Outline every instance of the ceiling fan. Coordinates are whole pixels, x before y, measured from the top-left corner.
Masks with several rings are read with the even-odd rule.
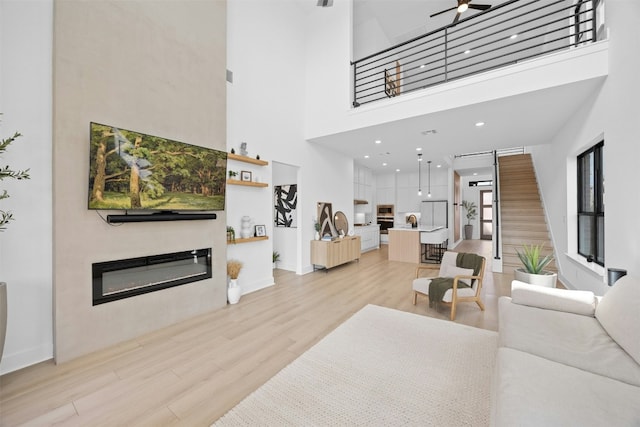
[[[470,4],[472,0],[457,0],[458,5],[455,7],[438,12],[434,14],[430,15],[430,18],[450,11],[457,10],[456,16],[453,21],[453,25],[458,21],[462,13],[469,9],[469,8],[479,10],[485,10],[489,9],[492,5],[482,4]]]

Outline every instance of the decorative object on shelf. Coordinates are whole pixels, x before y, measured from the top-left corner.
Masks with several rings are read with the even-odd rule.
[[[532,245],[523,245],[523,252],[516,250],[517,255],[522,263],[524,268],[515,269],[514,273],[515,279],[519,281],[535,285],[554,288],[556,287],[557,274],[550,271],[543,270],[547,265],[553,261],[553,254],[549,254],[543,257],[542,253],[544,245]]]
[[[241,219],[241,227],[240,234],[241,238],[247,238],[252,237],[253,233],[252,231],[251,218],[248,216],[243,216]]]
[[[230,170],[228,172],[229,178],[233,178],[233,177],[237,176],[238,173],[234,171]]]
[[[280,255],[277,251],[273,251],[272,254],[272,258],[273,266],[274,270],[276,268],[276,264],[280,257]]]
[[[30,179],[29,173],[29,169],[18,171],[11,170],[7,164],[3,167],[0,167],[0,182],[6,178],[12,178],[18,180],[23,180]],[[8,223],[13,220],[12,212],[0,210],[0,232],[4,231]],[[0,155],[6,152],[9,145],[22,135],[18,132],[15,132],[14,135],[6,139],[3,138],[0,143]],[[0,194],[0,200],[10,197],[6,190],[3,190]]]
[[[349,224],[345,214],[341,211],[338,211],[334,216],[334,226],[341,237],[346,236],[349,231]]]
[[[227,241],[235,243],[235,231],[233,227],[232,226],[228,226],[226,227],[227,237]]]
[[[240,154],[243,156],[247,156],[248,154],[247,148],[247,144],[246,142],[242,142],[240,146]]]
[[[276,227],[288,227],[293,228],[297,227],[297,184],[292,184],[290,185],[282,185],[274,186],[274,210],[275,208],[274,221]]]
[[[255,236],[257,237],[261,237],[266,236],[266,226],[264,225],[256,225],[255,228]]]
[[[246,182],[250,182],[252,179],[252,172],[250,171],[241,171],[241,181]]]
[[[318,212],[318,217],[321,228],[320,232],[321,236],[327,235],[334,236],[338,235],[333,223],[332,204],[327,202],[317,202]]]
[[[227,275],[229,276],[228,293],[228,300],[229,304],[236,304],[240,300],[241,294],[241,288],[237,281],[238,277],[243,265],[239,260],[231,260],[227,261]]]
[[[314,222],[315,236],[315,240],[320,240],[321,236],[320,235],[321,226],[319,222],[315,221],[317,222]]]
[[[231,154],[235,154],[235,149],[233,148],[231,148],[231,152],[230,150]]]
[[[256,155],[256,159],[259,160],[260,160],[260,155],[258,155],[260,154]]]
[[[465,239],[469,240],[472,239],[473,231],[473,226],[470,222],[475,219],[477,215],[477,208],[475,203],[471,201],[463,200],[461,205],[466,211],[467,224],[464,227]]]

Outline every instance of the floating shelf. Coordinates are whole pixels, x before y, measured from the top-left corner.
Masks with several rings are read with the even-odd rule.
[[[235,244],[246,243],[263,240],[268,240],[268,236],[261,236],[259,237],[240,238],[236,238],[235,241],[227,240],[227,244]]]
[[[227,158],[230,159],[257,165],[264,166],[268,165],[270,163],[267,161],[261,160],[235,154],[231,153],[228,153]]]
[[[233,185],[249,186],[254,187],[267,187],[268,183],[255,182],[249,181],[243,181],[231,179],[228,179],[226,184]]]

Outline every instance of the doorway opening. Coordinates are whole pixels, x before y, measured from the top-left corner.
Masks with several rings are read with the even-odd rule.
[[[493,222],[493,190],[480,190],[480,238],[483,240],[492,240]]]

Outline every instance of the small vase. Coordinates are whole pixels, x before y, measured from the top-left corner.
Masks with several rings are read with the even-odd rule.
[[[230,279],[228,287],[228,300],[229,304],[235,304],[239,302],[241,295],[241,289],[237,282],[237,279]]]
[[[315,234],[315,240],[320,240],[320,235],[318,231],[316,231]]]
[[[252,237],[251,222],[251,218],[248,216],[243,216],[241,219],[241,227],[240,234],[242,238],[247,238]]]

